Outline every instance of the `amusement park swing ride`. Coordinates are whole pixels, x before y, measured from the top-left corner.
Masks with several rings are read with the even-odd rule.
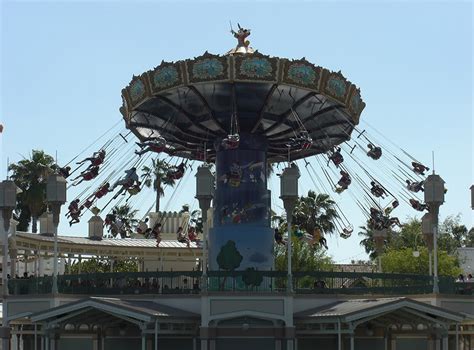
[[[123,106],[119,109],[125,122],[125,129],[117,131],[117,124],[93,145],[101,147],[88,158],[76,162],[89,148],[83,151],[60,170],[71,185],[84,188],[70,201],[67,215],[71,225],[78,222],[87,211],[105,216],[105,223],[112,235],[126,237],[135,231],[159,236],[160,223],[148,228],[144,221],[153,205],[143,215],[143,219],[136,228],[115,212],[114,207],[126,202],[132,209],[140,208],[150,193],[143,184],[154,177],[153,168],[155,160],[159,158],[167,164],[165,180],[176,183],[170,202],[178,189],[189,177],[196,162],[208,164],[215,174],[215,193],[213,201],[213,227],[209,234],[210,268],[216,268],[217,253],[229,241],[235,242],[242,255],[242,268],[251,266],[263,270],[271,270],[273,262],[274,231],[270,224],[271,193],[267,188],[267,167],[281,163],[293,164],[308,174],[316,191],[330,195],[336,204],[335,226],[342,238],[351,237],[353,226],[338,203],[340,196],[349,196],[363,213],[371,229],[384,230],[401,224],[393,212],[402,204],[421,212],[429,209],[420,200],[427,167],[368,125],[368,129],[359,127],[360,116],[365,106],[359,89],[339,72],[333,72],[302,59],[294,60],[265,55],[251,48],[247,39],[251,30],[239,27],[238,32],[231,30],[238,42],[236,47],[222,56],[205,52],[202,56],[175,62],[163,62],[153,69],[133,78],[129,85],[122,90]],[[320,242],[320,237],[331,233],[318,230],[304,234],[312,245]],[[141,171],[145,164],[150,171]]]

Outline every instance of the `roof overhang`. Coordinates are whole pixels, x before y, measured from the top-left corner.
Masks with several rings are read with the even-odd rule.
[[[150,301],[126,300],[115,298],[109,298],[91,297],[50,309],[32,314],[29,319],[34,323],[55,323],[66,322],[71,319],[87,313],[92,310],[101,312],[135,323],[148,323],[153,322],[159,319],[175,319],[184,317],[187,319],[196,319],[200,316],[193,313],[163,305]]]
[[[362,299],[336,302],[313,309],[300,312],[294,316],[303,322],[318,323],[339,322],[352,324],[356,325],[365,322],[379,318],[387,317],[391,314],[395,314],[400,320],[407,319],[421,319],[427,322],[445,325],[462,322],[465,318],[465,315],[442,308],[407,298]]]

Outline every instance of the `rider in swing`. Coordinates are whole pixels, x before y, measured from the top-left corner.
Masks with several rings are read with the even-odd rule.
[[[184,162],[179,165],[175,167],[172,167],[169,171],[168,169],[167,175],[168,179],[177,180],[181,179],[184,175],[186,165]]]
[[[81,161],[76,163],[77,164],[82,164],[88,161],[90,161],[91,162],[88,168],[89,169],[93,167],[97,167],[101,165],[104,162],[106,154],[106,151],[102,149],[98,152],[94,152],[92,156],[84,159],[84,160]]]
[[[146,153],[152,151],[150,152],[160,153],[166,150],[166,147],[167,143],[165,138],[161,136],[158,137],[150,138],[141,143],[139,142],[135,143],[140,147],[141,151],[135,151],[136,154],[140,156]]]
[[[93,179],[98,176],[99,172],[99,166],[94,166],[86,169],[85,171],[81,172],[82,173],[71,181],[75,181],[80,178],[80,181],[76,183],[73,184],[73,186],[77,186],[78,185],[84,181],[89,181]]]

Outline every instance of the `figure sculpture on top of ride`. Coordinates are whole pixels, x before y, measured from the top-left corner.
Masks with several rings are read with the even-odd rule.
[[[251,34],[251,30],[249,29],[242,28],[238,22],[238,31],[236,32],[232,29],[232,25],[231,28],[231,32],[238,41],[237,45],[236,50],[241,47],[243,47],[246,49],[249,47],[250,43],[246,38]]]

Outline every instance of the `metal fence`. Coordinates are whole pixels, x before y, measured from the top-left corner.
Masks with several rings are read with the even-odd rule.
[[[238,292],[286,293],[290,292],[287,285],[287,273],[283,271],[262,271],[248,270],[246,271],[209,271],[205,280],[200,271],[146,272],[96,273],[58,276],[58,292],[64,294],[105,295],[162,294],[200,294],[204,288],[210,293],[229,292]],[[431,276],[423,275],[359,272],[339,272],[313,271],[311,272],[294,272],[292,281],[293,293],[300,294],[334,294],[387,295],[430,294],[433,289]],[[52,289],[52,276],[9,280],[8,288],[11,295],[34,294],[50,294]],[[474,283],[456,283],[452,277],[441,276],[439,280],[440,293],[449,294],[472,294]]]

